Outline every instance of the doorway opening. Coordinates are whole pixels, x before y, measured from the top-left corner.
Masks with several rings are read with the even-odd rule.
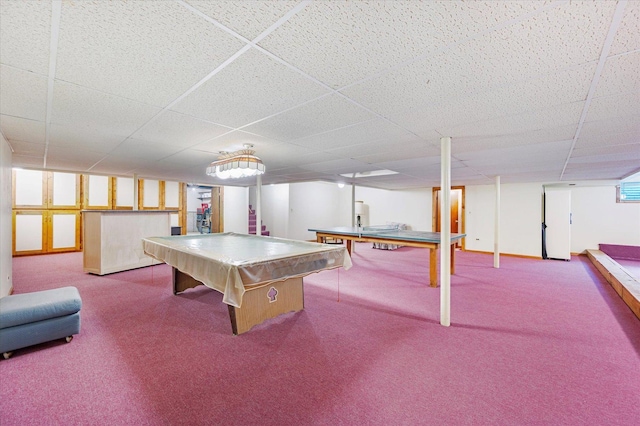
[[[199,234],[218,233],[223,231],[223,206],[222,187],[192,184],[189,184],[187,188],[187,234]]]
[[[465,186],[452,186],[451,189],[450,201],[451,217],[451,233],[465,233]],[[434,187],[432,191],[432,204],[433,208],[432,221],[432,229],[436,232],[440,232],[441,228],[441,221],[440,198],[441,191],[440,187]],[[456,246],[464,250],[465,244],[464,239],[457,241]]]

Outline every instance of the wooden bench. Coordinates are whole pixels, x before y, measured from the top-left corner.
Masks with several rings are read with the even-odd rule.
[[[609,256],[600,250],[587,249],[587,254],[590,260],[601,273],[636,316],[640,319],[640,279],[636,278]]]

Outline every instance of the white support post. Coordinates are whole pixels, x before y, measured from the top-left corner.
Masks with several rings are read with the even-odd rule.
[[[256,236],[262,236],[261,208],[261,195],[262,179],[262,175],[257,175],[256,188]]]
[[[451,256],[450,248],[451,242],[451,137],[443,137],[441,140],[441,187],[440,208],[441,214],[440,239],[440,324],[444,326],[450,326],[450,278]]]
[[[501,202],[500,195],[500,176],[496,176],[495,179],[496,196],[495,201],[495,219],[494,230],[495,234],[494,239],[494,268],[500,268],[500,250],[499,246],[500,236],[500,206]]]
[[[351,219],[351,226],[354,227],[355,225],[355,184],[352,184],[352,195],[351,204],[352,210]]]
[[[134,200],[133,201],[133,205],[132,209],[135,211],[139,210],[138,209],[139,201],[138,180],[138,175],[134,173],[133,178],[133,196]]]

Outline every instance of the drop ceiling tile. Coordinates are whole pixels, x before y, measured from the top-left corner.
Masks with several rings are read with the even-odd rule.
[[[149,104],[163,107],[182,94],[242,47],[243,43],[176,2],[158,1],[105,2],[100,1],[63,2],[59,39],[56,78]]]
[[[245,144],[253,145],[251,149],[255,150],[258,157],[262,158],[265,152],[268,156],[270,152],[274,151],[274,155],[278,155],[277,153],[282,142],[247,132],[235,130],[212,139],[208,140],[190,148],[191,149],[212,153],[217,156],[221,152],[232,152],[244,149]]]
[[[553,142],[518,146],[503,148],[461,153],[456,156],[457,159],[464,162],[469,165],[476,164],[488,164],[515,163],[513,162],[525,163],[539,161],[543,161],[557,155],[564,156],[563,161],[568,154],[572,144],[573,140]]]
[[[303,168],[309,164],[338,160],[340,158],[332,154],[324,152],[317,152],[310,148],[300,147],[288,144],[283,144],[278,146],[274,146],[267,150],[262,150],[259,156],[263,161],[268,171],[272,169],[278,169],[293,165]]]
[[[45,123],[42,121],[31,120],[5,115],[0,115],[0,129],[7,140],[14,141],[21,141],[39,144],[45,144]]]
[[[640,143],[640,128],[634,132],[618,133],[613,133],[606,135],[601,135],[587,136],[584,131],[581,134],[576,143],[575,150],[597,148],[609,149],[620,146],[628,146],[629,144]]]
[[[178,147],[189,147],[219,136],[229,131],[230,129],[186,115],[170,111],[166,111],[151,122],[140,129],[133,134],[132,138],[165,144],[169,144]]]
[[[347,158],[308,164],[302,165],[301,168],[311,171],[326,173],[334,173],[338,174],[355,172],[370,171],[371,167],[365,163]]]
[[[282,141],[289,141],[343,127],[361,122],[371,120],[375,115],[337,95],[332,95],[324,97],[291,110],[259,122],[245,128],[244,130]]]
[[[413,142],[405,144],[393,145],[379,144],[376,148],[370,149],[359,149],[360,153],[354,152],[353,158],[365,163],[378,165],[401,160],[411,160],[417,157],[424,157],[428,156],[439,155],[440,152],[439,148],[421,141],[419,142]]]
[[[534,110],[519,114],[513,115],[447,128],[439,128],[438,130],[441,134],[450,136],[454,138],[477,139],[482,138],[486,139],[498,137],[508,137],[514,135],[521,135],[527,132],[535,132],[539,130],[548,128],[552,129],[573,126],[577,127],[585,102],[575,102],[569,104],[557,105],[546,109]]]
[[[482,151],[490,149],[506,148],[518,146],[572,140],[575,134],[577,125],[576,124],[554,128],[543,128],[536,130],[521,133],[492,136],[480,136],[458,137],[452,138],[452,146],[451,144],[452,155],[456,156],[460,154],[477,151]]]
[[[10,145],[13,149],[13,156],[17,155],[33,157],[38,157],[40,160],[40,166],[42,163],[42,159],[44,158],[45,148],[45,143],[38,143],[26,142],[18,140],[9,140]]]
[[[50,127],[50,131],[49,142],[50,146],[55,146],[73,148],[92,151],[96,152],[107,153],[117,146],[124,140],[124,136],[114,134],[104,131],[100,131],[90,126],[74,125],[64,125],[53,123]]]
[[[640,166],[640,142],[622,145],[598,147],[592,148],[574,149],[568,164],[589,163],[598,163],[610,161],[620,161],[637,159]]]
[[[525,112],[580,101],[586,98],[597,62],[579,65],[559,72],[554,72],[489,88],[488,82],[482,82],[469,74],[472,64],[455,64],[443,54],[441,59],[420,61],[376,79],[352,87],[343,91],[346,95],[421,136],[433,137],[435,129],[446,129],[457,126]]]
[[[616,57],[608,58],[602,71],[594,97],[599,97],[632,92],[640,95],[640,50],[638,52]]]
[[[625,7],[623,18],[616,34],[610,51],[610,55],[618,54],[635,50],[640,49],[640,25],[637,24],[640,22],[640,2],[634,1],[628,1]]]
[[[544,4],[533,2],[483,2],[472,5],[460,2],[430,2],[396,1],[392,2],[313,2],[258,44],[334,88],[339,88],[396,65],[400,61],[406,60],[440,48],[485,30],[501,22],[535,10]]]
[[[563,176],[563,180],[573,179],[577,179],[581,178],[590,180],[597,179],[621,179],[630,174],[638,170],[638,159],[632,159],[630,160],[623,160],[605,161],[598,163],[569,163]]]
[[[420,139],[416,136],[397,126],[384,119],[379,118],[372,120],[314,135],[292,141],[295,145],[313,147],[319,150],[327,150],[365,144],[382,143],[390,143],[397,140],[410,140],[415,141]]]
[[[298,4],[298,0],[260,1],[223,1],[197,0],[187,0],[186,2],[208,16],[232,30],[250,40],[254,39],[278,20],[290,10]]]
[[[534,146],[520,147],[516,149],[502,150],[495,150],[494,155],[483,154],[464,160],[464,164],[474,171],[486,176],[510,176],[514,174],[527,173],[532,173],[551,172],[559,176],[566,160],[569,151],[570,141],[557,148],[554,147],[546,148],[541,147],[538,151]]]
[[[470,165],[471,168],[481,174],[488,176],[510,176],[522,173],[547,173],[559,176],[562,171],[566,159],[561,156],[556,157],[551,157],[545,161],[541,161],[522,163],[518,163],[494,165],[484,165],[474,164]]]
[[[15,154],[12,157],[12,166],[14,167],[35,168],[39,169],[43,167],[44,160],[44,156],[36,156]]]
[[[492,116],[497,117],[516,114],[534,110],[549,108],[555,105],[559,105],[582,101],[587,97],[596,68],[597,62],[593,61],[588,63],[549,73],[530,79],[516,82],[495,88],[487,92],[480,94],[485,109],[491,112]]]
[[[101,160],[105,155],[104,153],[86,150],[83,150],[72,147],[51,146],[50,144],[47,151],[46,164],[47,168],[52,169],[76,171],[87,171],[95,164]]]
[[[602,120],[610,120],[620,117],[638,115],[638,107],[640,104],[640,92],[629,93],[619,94],[603,97],[593,99],[590,105],[585,121],[588,122]]]
[[[408,170],[413,169],[419,169],[430,168],[435,165],[439,166],[441,159],[439,154],[423,157],[416,157],[408,159],[379,162],[375,164],[381,169],[386,169],[404,173]],[[456,160],[452,158],[452,168],[462,165]]]
[[[46,116],[47,98],[47,78],[40,75],[4,65],[0,65],[0,114],[41,121],[45,121]]]
[[[127,176],[132,175],[138,170],[148,167],[152,162],[149,160],[138,158],[127,158],[106,156],[93,166],[90,171],[93,173],[103,173],[113,175],[123,175]],[[142,178],[145,176],[138,176]]]
[[[326,89],[266,55],[252,49],[245,53],[199,88],[174,106],[173,110],[232,127],[239,127],[296,106],[330,92]]]
[[[422,167],[416,167],[403,169],[402,176],[407,177],[426,179],[440,182],[441,173],[440,164],[436,164],[434,165],[429,165]],[[453,168],[452,170],[452,176],[453,174]]]
[[[622,167],[618,166],[614,168],[594,170],[593,168],[589,167],[579,170],[569,171],[565,171],[562,177],[562,181],[578,181],[597,180],[622,179],[626,174],[619,174]],[[634,170],[624,169],[624,170],[629,170],[630,173]]]
[[[451,115],[451,111],[442,111],[453,103],[465,106],[469,101],[459,102],[459,98],[468,96],[471,91],[475,90],[468,76],[473,74],[468,65],[452,61],[446,52],[440,52],[429,57],[397,69],[378,78],[365,81],[341,91],[345,95],[378,113],[406,126],[410,123],[425,122],[434,128],[442,124],[442,117],[447,117]],[[471,114],[475,111],[483,113],[475,119],[487,118],[486,114],[478,108],[470,108],[465,115]]]
[[[110,157],[121,158],[139,158],[154,161],[160,160],[178,153],[185,149],[174,145],[157,142],[152,142],[145,140],[131,138],[124,141],[108,153]]]
[[[523,21],[460,45],[450,51],[451,56],[459,63],[469,65],[469,71],[480,77],[476,81],[484,87],[489,87],[532,78],[569,67],[598,60],[609,28],[615,7],[615,2],[566,2]]]
[[[0,4],[0,56],[2,64],[11,66],[43,75],[48,75],[51,26],[51,1],[6,1],[2,0]]]
[[[100,133],[124,136],[129,136],[161,110],[155,107],[72,84],[56,81],[54,88],[52,122],[63,125],[83,127],[90,127]]]
[[[540,182],[542,187],[542,182],[551,182],[555,183],[560,179],[561,169],[555,171],[549,171],[519,172],[513,173],[503,177],[501,174],[501,183],[503,184]],[[491,183],[494,183],[494,176],[491,176]]]
[[[192,149],[187,149],[182,151],[177,152],[169,157],[165,157],[155,163],[157,165],[169,169],[192,166],[200,170],[204,176],[206,168],[213,161],[219,159],[217,154],[210,153]]]
[[[416,157],[422,157],[439,154],[440,150],[434,146],[412,135],[408,134],[402,137],[381,141],[377,141],[327,150],[327,152],[343,157],[353,158],[368,163],[374,158],[384,158],[384,161],[391,161],[391,159],[412,159]],[[372,161],[377,164],[380,161]]]
[[[604,136],[617,133],[633,133],[640,134],[640,114],[633,114],[635,115],[619,116],[608,119],[590,121],[586,121],[583,125],[580,136],[580,138],[589,137]]]

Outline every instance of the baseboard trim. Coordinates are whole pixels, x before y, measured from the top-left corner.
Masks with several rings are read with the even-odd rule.
[[[504,253],[500,253],[500,256],[514,257],[519,258],[533,259],[538,260],[542,260],[542,257],[540,256],[525,255],[517,254]],[[474,253],[485,254],[494,255],[494,252],[475,250],[464,249],[463,251]]]

